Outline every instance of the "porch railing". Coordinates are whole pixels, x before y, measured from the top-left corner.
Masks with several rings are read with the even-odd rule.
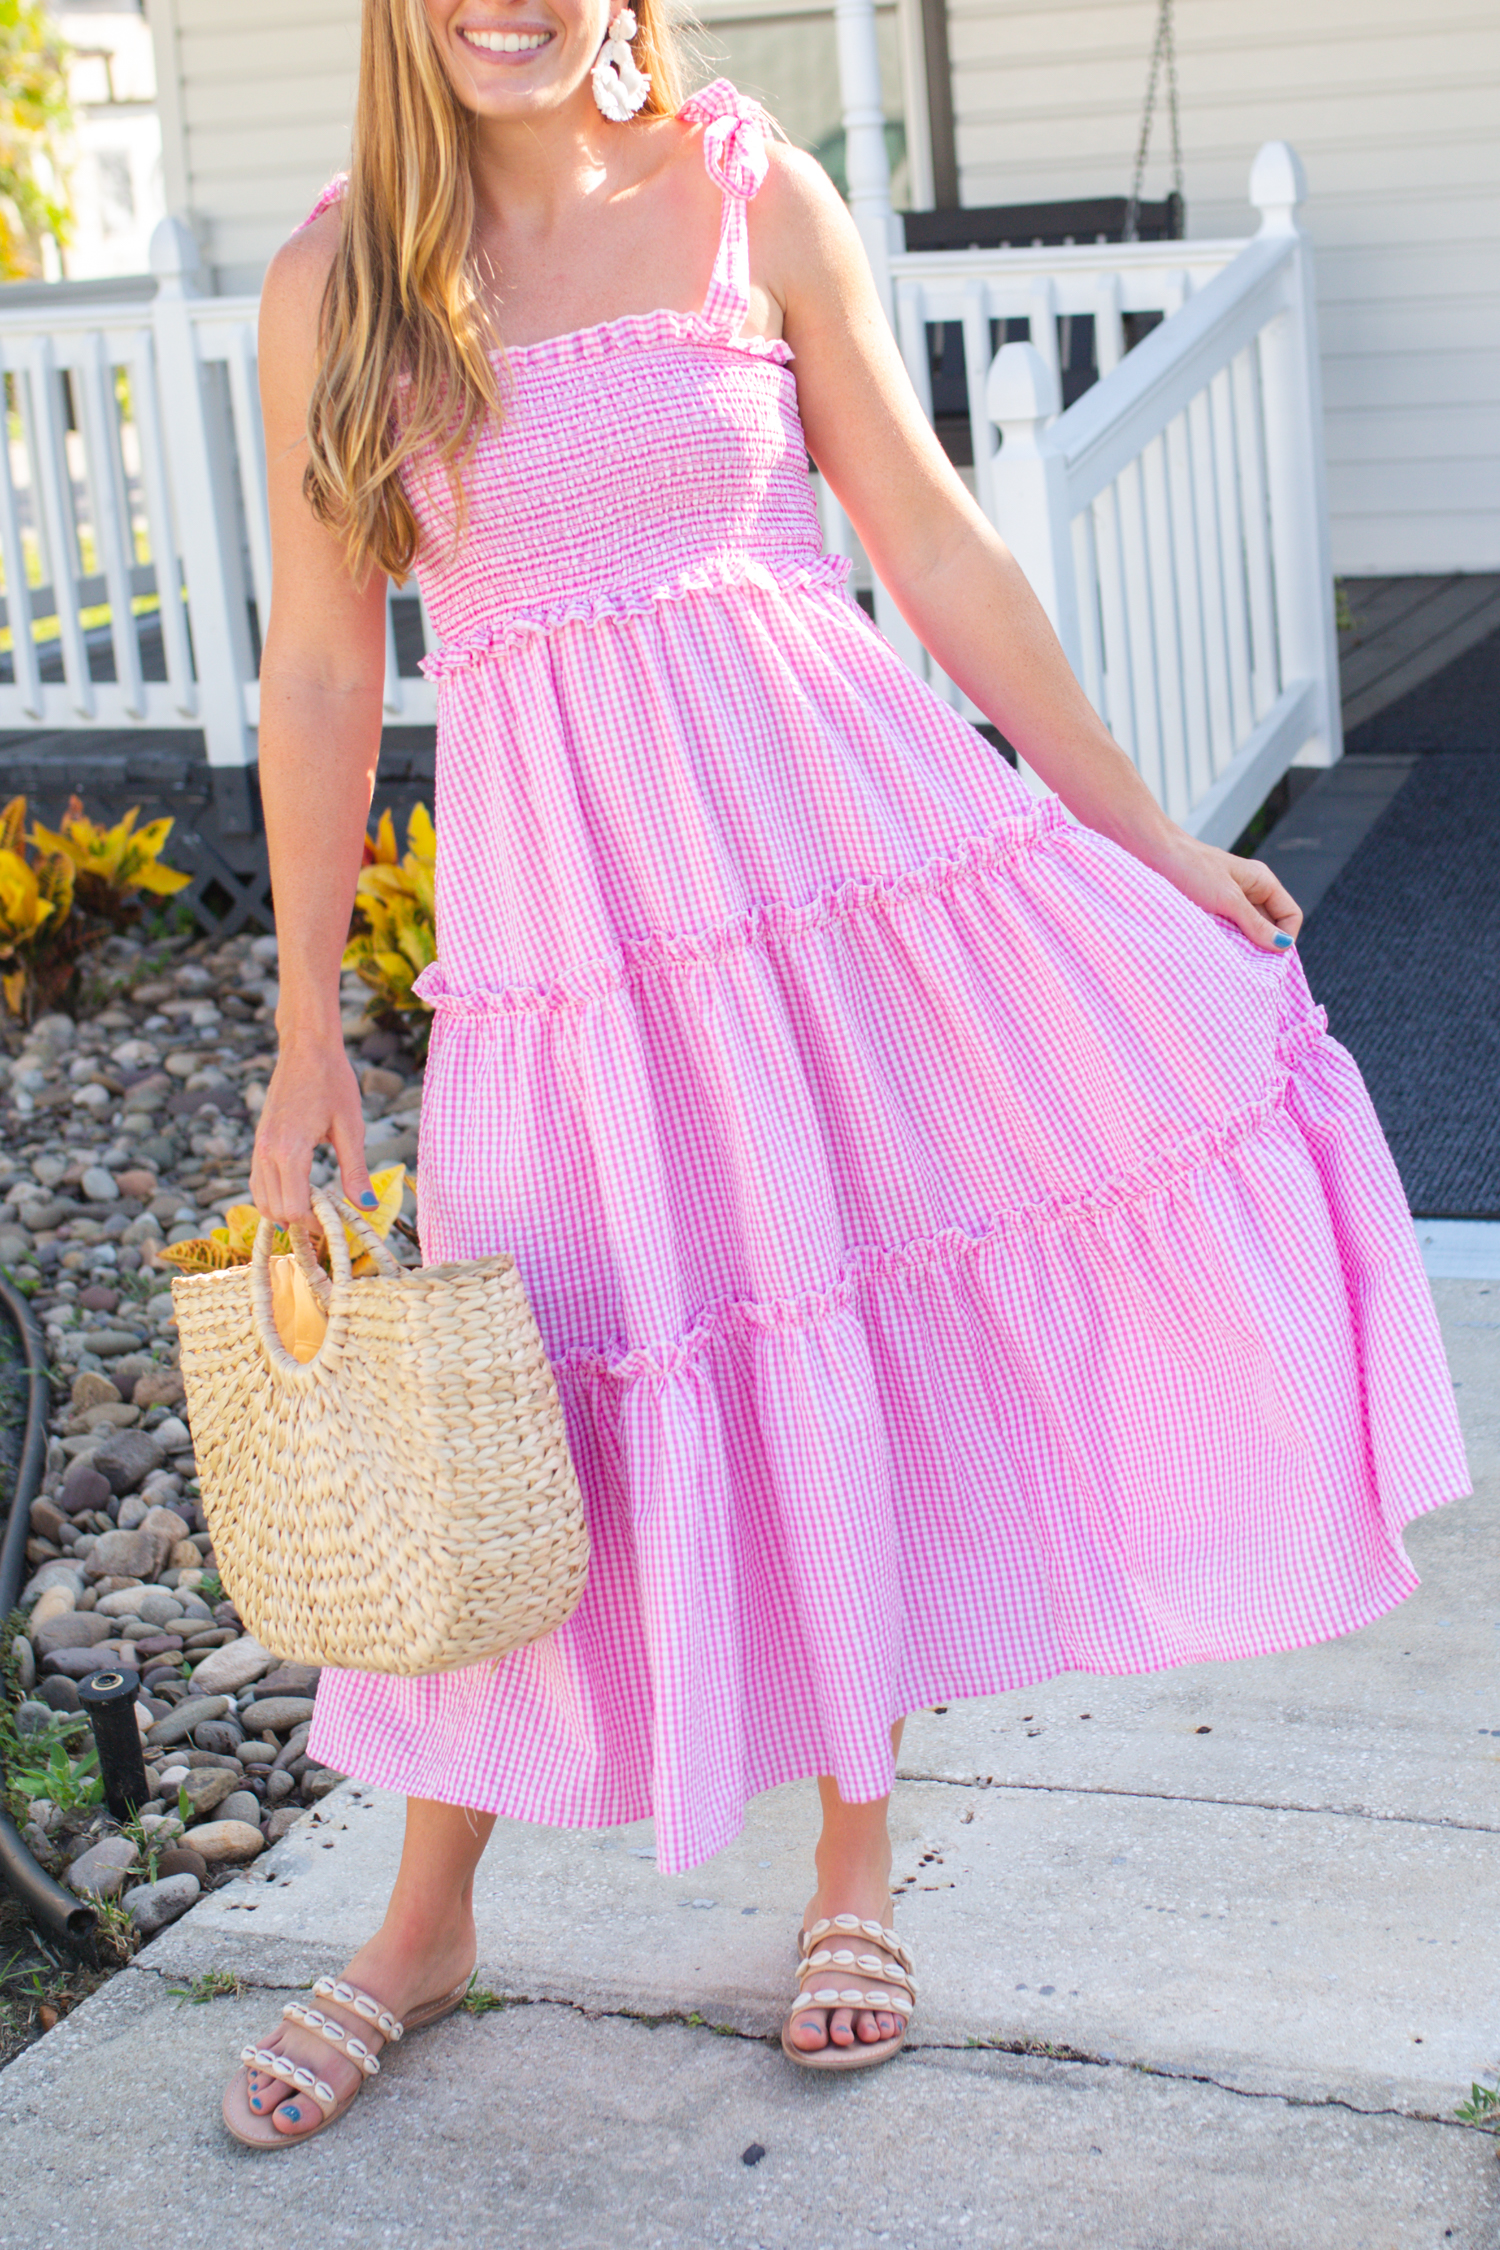
[[[1262,225],[1251,241],[897,254],[888,262],[894,318],[910,374],[931,413],[935,336],[961,330],[974,491],[1030,575],[1093,702],[1167,809],[1200,835],[1229,842],[1290,761],[1330,763],[1341,751],[1309,248],[1296,216],[1304,185],[1295,154],[1272,143],[1257,157],[1250,188]],[[196,245],[185,226],[167,219],[153,238],[154,293],[128,285],[20,291],[0,304],[7,443],[0,447],[0,730],[201,728],[225,813],[250,815],[245,770],[254,763],[259,639],[271,596],[264,446],[255,382],[255,301],[199,295]],[[415,667],[431,637],[414,597],[388,607],[385,715],[390,723],[431,723],[436,693]],[[901,652],[949,701],[979,718],[916,641],[883,588],[872,587],[877,618]],[[1079,321],[1092,322],[1093,385],[1062,412],[1063,340]],[[856,554],[848,521],[826,493],[821,504],[831,544]],[[1126,342],[1155,316],[1160,322],[1130,351]]]

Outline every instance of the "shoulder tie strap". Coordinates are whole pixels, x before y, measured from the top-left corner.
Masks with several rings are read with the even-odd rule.
[[[769,121],[760,105],[740,93],[727,79],[717,79],[688,100],[677,114],[684,123],[704,125],[703,144],[705,167],[723,190],[723,211],[718,251],[701,318],[727,336],[736,336],[749,311],[750,289],[747,205],[763,183],[769,169],[765,140]]]
[[[348,173],[339,173],[332,178],[322,191],[316,203],[295,231],[301,231],[334,204],[343,201],[348,185]]]

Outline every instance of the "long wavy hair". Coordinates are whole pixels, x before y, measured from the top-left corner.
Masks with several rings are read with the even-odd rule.
[[[359,76],[348,183],[341,205],[340,237],[321,309],[320,362],[309,403],[304,493],[315,515],[342,539],[351,569],[360,576],[373,564],[400,583],[410,574],[418,542],[418,527],[400,472],[418,454],[446,472],[457,534],[464,518],[463,468],[483,427],[502,413],[494,335],[473,254],[475,211],[471,155],[476,119],[456,98],[434,42],[422,0],[363,0]],[[643,115],[674,115],[684,97],[681,56],[666,0],[633,0],[638,30],[633,52],[652,82]]]

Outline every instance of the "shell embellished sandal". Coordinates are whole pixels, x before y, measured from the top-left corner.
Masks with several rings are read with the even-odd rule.
[[[781,2046],[788,2059],[803,2067],[827,2071],[847,2071],[873,2067],[891,2059],[902,2049],[916,1998],[911,1955],[892,1929],[849,1913],[822,1919],[800,1933],[796,1993],[782,2029]],[[886,2039],[807,2050],[793,2044],[791,2033],[801,2015],[844,2008],[892,2014],[901,2020],[897,2033]]]
[[[360,2075],[342,2096],[313,2068],[272,2049],[247,2045],[241,2052],[242,2069],[229,2084],[223,2100],[224,2123],[236,2140],[249,2148],[264,2149],[303,2145],[344,2114],[368,2079],[380,2074],[378,2049],[457,2010],[470,1984],[467,1976],[451,1992],[412,2011],[402,2023],[371,1996],[344,1981],[323,1977],[313,1987],[313,1998],[326,2004],[321,2008],[290,2000],[282,2010],[284,2020],[313,2032],[356,2066]],[[321,2119],[308,2130],[292,2133],[280,2131],[272,2121],[275,2102],[262,2113],[250,2107],[250,2077],[253,2070],[281,2082],[289,2095],[305,2096],[322,2111]]]

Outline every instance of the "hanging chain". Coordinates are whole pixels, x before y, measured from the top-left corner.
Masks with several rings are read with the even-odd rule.
[[[1139,216],[1159,79],[1165,69],[1172,150],[1173,190],[1180,200],[1184,193],[1177,76],[1172,8],[1174,0],[1161,0],[1158,24],[1149,68],[1147,88],[1132,189],[1127,207],[1124,231],[1125,241],[1138,240]]]

